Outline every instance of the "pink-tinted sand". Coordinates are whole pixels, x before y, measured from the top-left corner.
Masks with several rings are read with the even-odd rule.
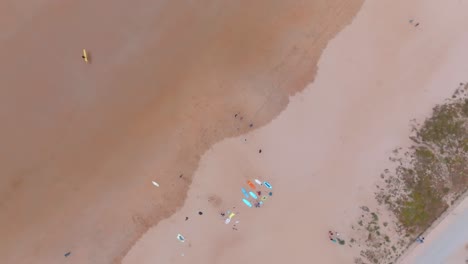
[[[228,136],[239,135],[267,123],[287,105],[289,95],[301,90],[314,78],[317,61],[328,40],[347,24],[360,8],[362,0],[272,1],[170,1],[128,0],[106,1],[36,0],[32,1],[19,0],[0,2],[0,56],[3,62],[0,68],[0,232],[3,238],[0,243],[0,263],[102,263],[119,262],[138,238],[150,227],[174,213],[182,204],[201,155],[214,143]],[[86,66],[81,59],[82,48],[89,50],[91,63]],[[157,180],[162,186],[156,191],[150,180]],[[233,119],[236,112],[243,117],[242,121]],[[70,251],[71,255],[65,259],[64,254]]]
[[[329,42],[334,35],[350,22],[361,6],[361,1],[177,1],[119,0],[114,2],[38,0],[34,1],[9,1],[0,3],[0,56],[3,60],[0,82],[0,235],[0,263],[111,263],[203,263],[350,263],[358,252],[347,247],[338,247],[328,241],[327,230],[338,230],[345,239],[360,206],[373,203],[374,181],[388,165],[388,157],[393,148],[407,145],[411,118],[425,118],[436,103],[440,103],[468,78],[468,29],[467,2],[454,0],[366,1],[351,25]],[[270,180],[274,193],[261,209],[246,208],[242,203],[240,189],[248,179]],[[237,211],[238,231],[224,224],[219,212],[230,209]],[[82,47],[90,51],[92,64],[86,66],[80,58]],[[188,239],[183,244],[175,238],[179,232]],[[304,88],[312,80],[305,90],[293,96],[287,106],[288,96]],[[160,188],[152,186],[151,180],[159,181]],[[412,19],[420,24],[416,27],[408,21]],[[284,109],[272,122],[268,122]]]
[[[423,120],[431,111],[432,107],[450,97],[459,84],[467,81],[468,57],[468,17],[463,15],[468,3],[457,1],[400,1],[367,1],[354,21],[329,43],[320,60],[316,80],[302,92],[294,96],[286,109],[274,120],[266,126],[244,135],[224,140],[205,153],[197,170],[185,205],[175,214],[147,232],[124,259],[125,263],[353,263],[359,249],[339,246],[330,242],[327,235],[328,230],[338,231],[346,239],[362,205],[371,205],[374,201],[375,183],[382,171],[390,166],[388,158],[395,147],[408,146],[412,119]],[[275,193],[262,208],[248,208],[241,202],[242,194],[240,190],[248,179],[256,178],[271,182]],[[235,218],[239,220],[238,230],[233,230],[231,225],[225,225],[219,212],[234,209],[240,213]],[[175,238],[179,232],[187,238],[183,244]],[[199,210],[205,211],[203,216],[196,215]]]

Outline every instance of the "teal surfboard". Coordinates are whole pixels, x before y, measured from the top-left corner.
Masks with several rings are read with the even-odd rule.
[[[249,207],[252,207],[252,205],[248,200],[244,199],[243,198],[243,202]]]
[[[250,196],[251,196],[255,199],[257,199],[258,198],[256,194],[255,193],[251,191],[250,193],[249,191]]]

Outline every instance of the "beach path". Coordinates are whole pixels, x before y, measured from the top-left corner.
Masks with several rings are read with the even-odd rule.
[[[412,250],[399,262],[402,264],[424,264],[428,263],[441,264],[448,264],[465,263],[468,259],[468,198],[464,198],[464,200],[449,212],[450,213],[425,236],[425,240],[423,244],[416,243]]]

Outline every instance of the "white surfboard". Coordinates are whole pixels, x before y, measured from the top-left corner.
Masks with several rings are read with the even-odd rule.
[[[159,187],[159,185],[156,181],[152,181],[152,184],[157,187]]]
[[[185,242],[185,240],[184,236],[183,236],[180,234],[178,234],[177,237],[178,240],[182,242]]]

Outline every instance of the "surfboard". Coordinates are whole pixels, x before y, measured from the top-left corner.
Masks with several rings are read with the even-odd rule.
[[[86,64],[87,63],[89,62],[88,59],[88,55],[86,49],[83,49],[82,53],[82,57]]]
[[[243,202],[249,207],[252,207],[252,205],[248,200],[244,199],[243,198]]]
[[[248,200],[249,196],[249,195],[247,191],[243,188],[241,190],[243,193],[246,199],[247,198]]]
[[[262,182],[260,180],[256,179],[254,180],[258,185],[262,185]]]
[[[183,237],[180,233],[179,235],[178,233],[177,238],[179,241],[184,242],[185,240],[184,235]]]
[[[250,193],[249,191],[250,196],[251,196],[255,199],[257,199],[258,198],[256,194],[255,193],[251,191]]]
[[[263,182],[263,183],[267,188],[272,189],[272,185],[271,187],[270,183],[266,182]]]
[[[248,185],[254,190],[256,190],[256,186],[249,180],[248,182],[247,180]]]
[[[159,187],[159,184],[157,182],[153,181],[152,182],[152,183],[154,186]]]

